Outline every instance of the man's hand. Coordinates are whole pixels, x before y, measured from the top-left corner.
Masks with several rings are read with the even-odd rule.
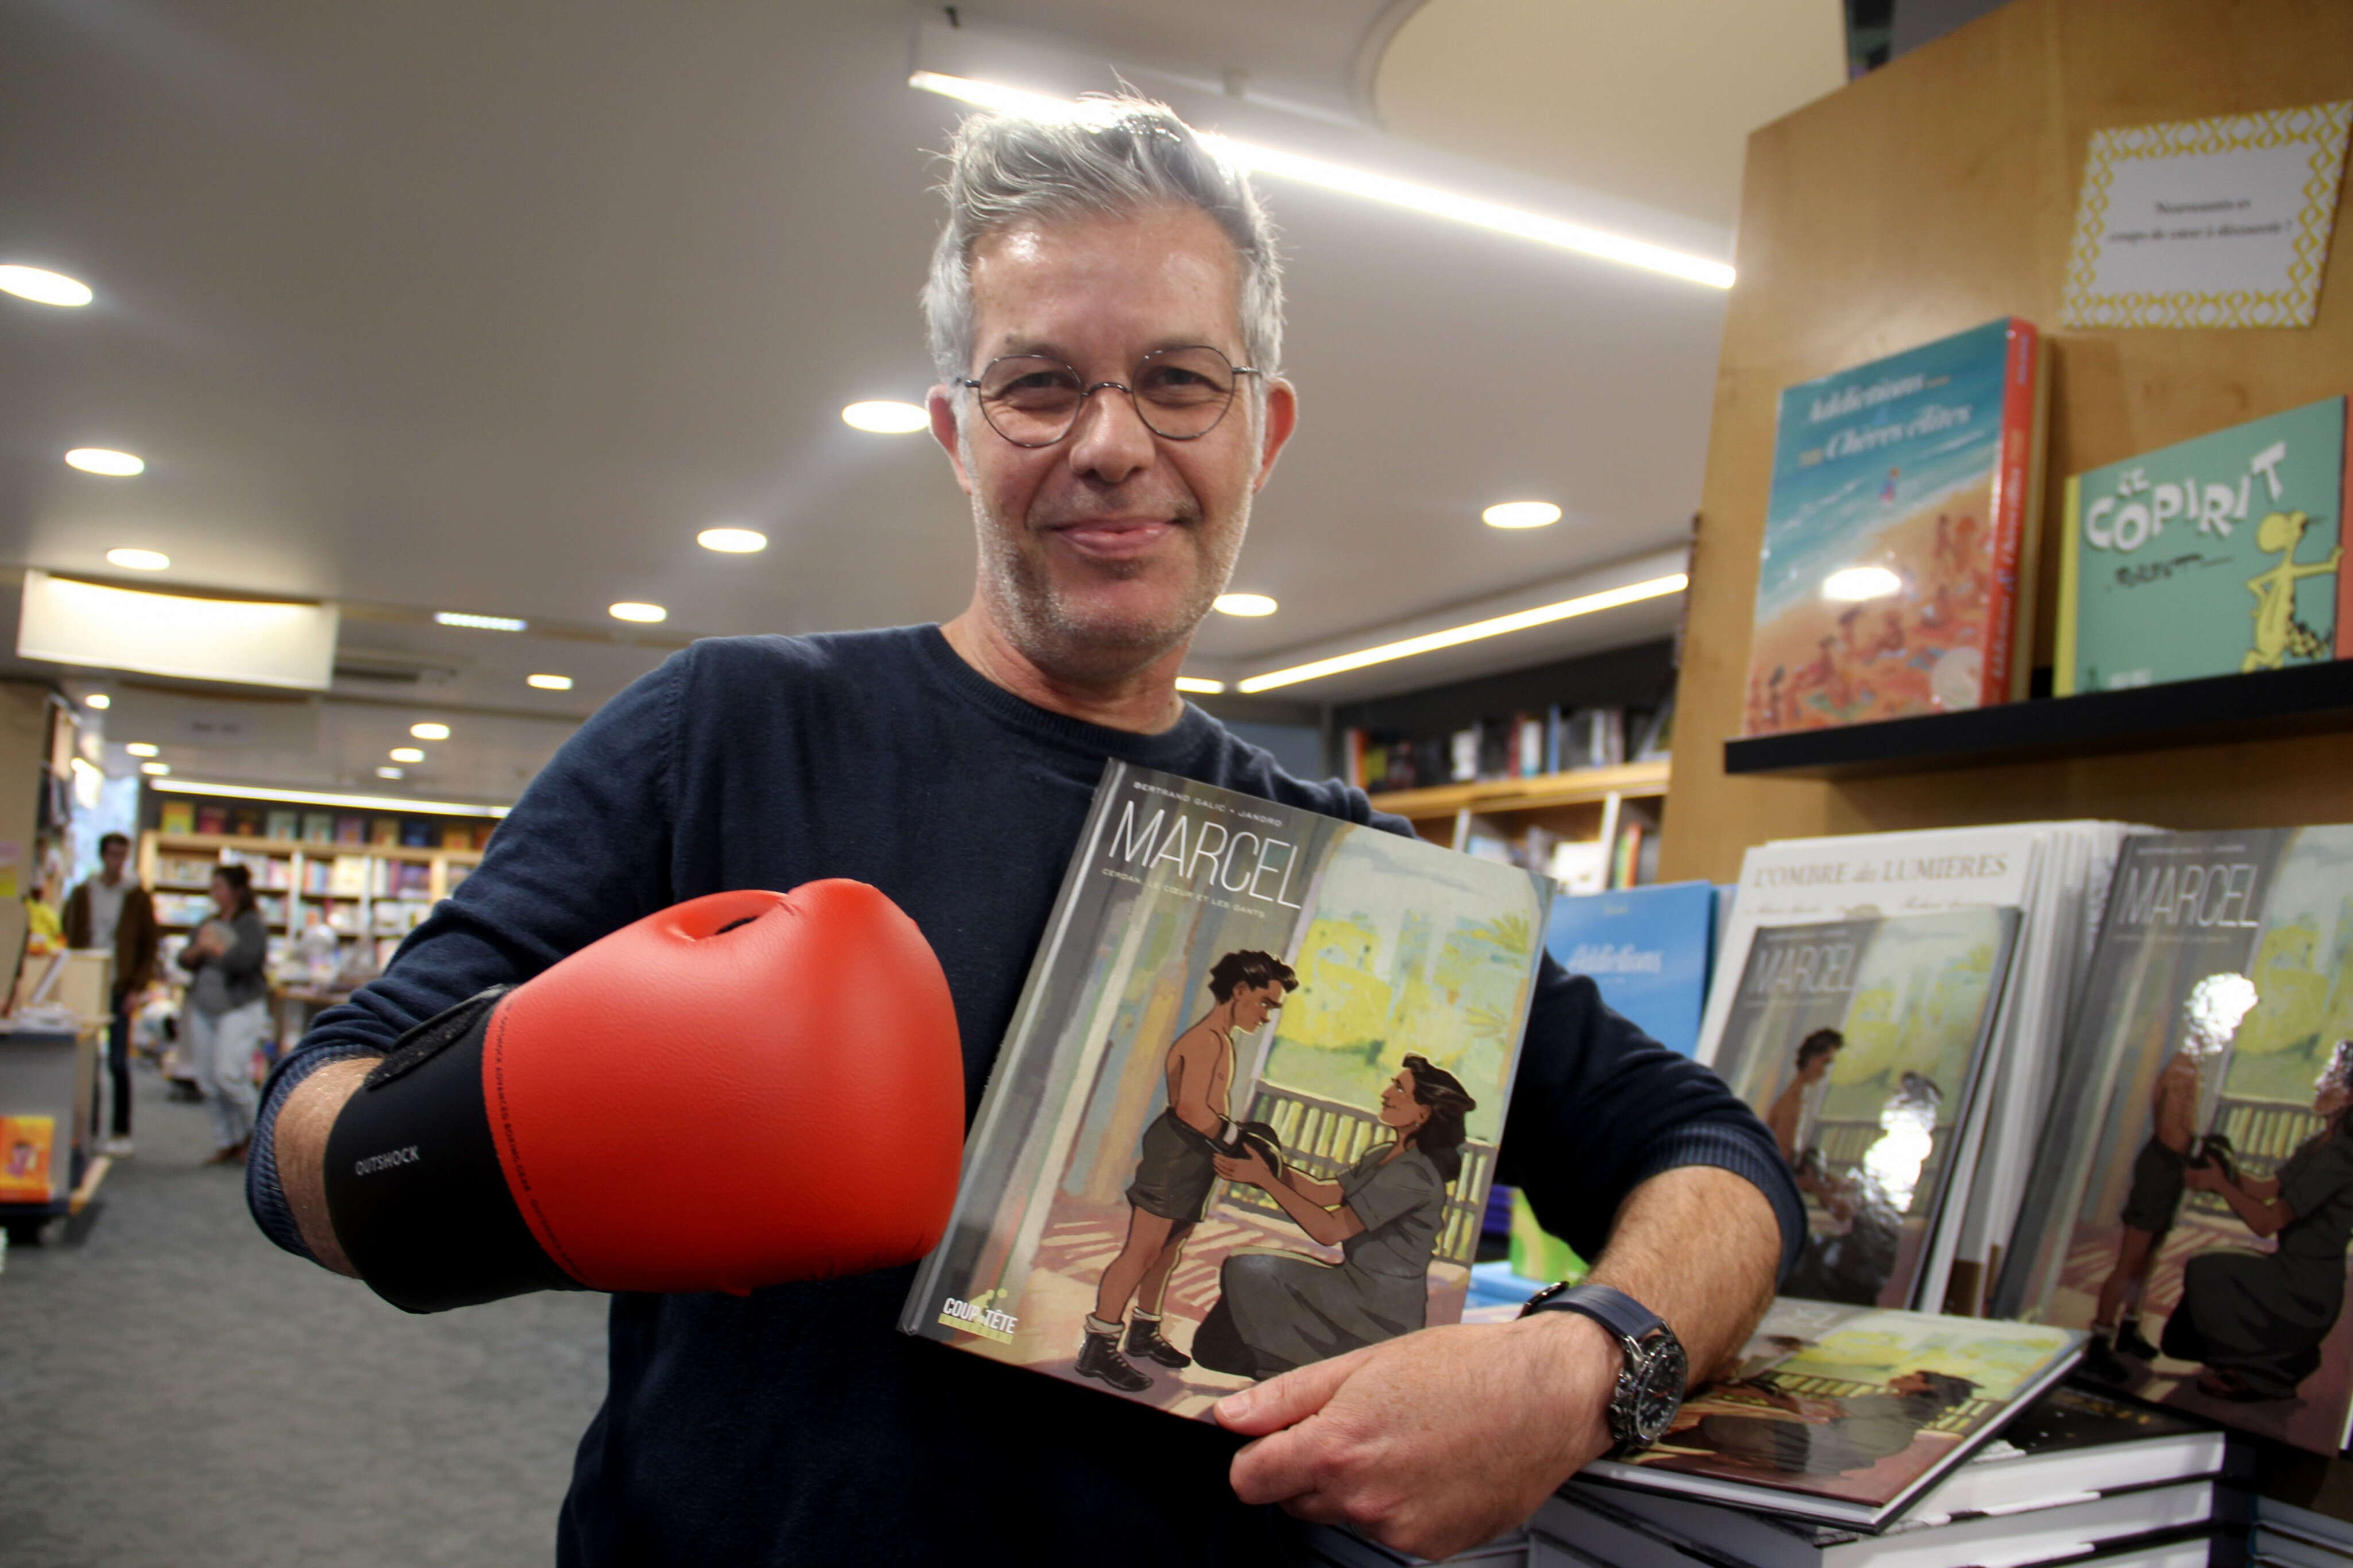
[[[1254,1436],[1231,1463],[1230,1482],[1244,1503],[1275,1503],[1310,1521],[1346,1526],[1386,1547],[1441,1559],[1521,1525],[1564,1480],[1611,1446],[1604,1415],[1623,1356],[1601,1326],[1578,1314],[1549,1312],[1508,1324],[1445,1326],[1422,1331],[1297,1370],[1219,1402],[1214,1413],[1227,1429]]]

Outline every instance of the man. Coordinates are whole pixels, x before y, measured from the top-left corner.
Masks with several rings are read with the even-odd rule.
[[[1165,110],[1123,101],[1074,123],[973,117],[957,136],[925,309],[941,383],[929,395],[934,430],[971,502],[980,559],[971,606],[940,628],[699,642],[605,707],[534,780],[475,872],[349,1006],[329,1011],[273,1082],[251,1170],[256,1216],[281,1246],[335,1258],[319,1171],[325,1132],[372,1061],[402,1030],[488,984],[522,980],[626,922],[705,891],[848,877],[876,886],[915,921],[939,957],[956,1005],[970,1098],[977,1102],[1107,756],[1366,823],[1361,792],[1294,781],[1177,696],[1173,681],[1240,547],[1250,503],[1296,424],[1296,394],[1279,374],[1282,314],[1271,230],[1253,194]],[[1509,1326],[1439,1328],[1314,1365],[1226,1399],[1212,1426],[896,1333],[909,1270],[754,1292],[614,1298],[607,1402],[584,1439],[559,1529],[559,1563],[1101,1562],[1111,1540],[1123,1563],[1283,1563],[1303,1550],[1288,1511],[1437,1556],[1509,1529],[1609,1441],[1607,1407],[1626,1359],[1621,1342],[1582,1315],[1548,1310]],[[1539,985],[1499,1162],[1550,1228],[1598,1262],[1594,1273],[1667,1320],[1703,1369],[1741,1346],[1803,1227],[1795,1194],[1763,1128],[1718,1082],[1605,1010],[1592,984],[1547,966]]]
[[[1265,1024],[1299,983],[1292,967],[1264,952],[1247,950],[1224,954],[1212,967],[1208,981],[1215,1006],[1172,1042],[1165,1065],[1167,1107],[1145,1131],[1135,1178],[1127,1192],[1132,1212],[1125,1243],[1101,1278],[1094,1310],[1086,1320],[1076,1371],[1130,1394],[1150,1386],[1152,1377],[1122,1356],[1140,1356],[1174,1369],[1191,1363],[1161,1332],[1161,1310],[1167,1280],[1193,1228],[1204,1215],[1218,1176],[1214,1163],[1229,1131],[1229,1091],[1234,1068],[1233,1034],[1252,1032]],[[1133,1297],[1137,1304],[1122,1346],[1122,1320]]]
[[[75,888],[69,897],[63,917],[64,939],[70,949],[110,949],[113,954],[108,1054],[112,1131],[101,1150],[112,1157],[132,1154],[130,1056],[131,1006],[153,981],[158,949],[158,933],[151,894],[134,879],[126,876],[130,840],[121,832],[108,832],[100,840],[101,872]],[[93,1104],[92,1132],[97,1131],[97,1110]]]

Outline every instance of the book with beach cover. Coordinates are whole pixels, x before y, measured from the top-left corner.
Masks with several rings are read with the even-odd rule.
[[[2347,466],[2348,397],[2339,396],[2185,441],[2067,479],[2052,689],[2063,696],[2328,661],[2353,653],[2353,581],[2340,571],[2347,500],[2353,478]]]
[[[1756,1110],[1790,1167],[1807,1210],[1809,1238],[1783,1285],[1793,1294],[1854,1305],[1901,1308],[1914,1303],[1957,1163],[1954,1153],[1977,1097],[2010,966],[2020,920],[2015,908],[1968,907],[1931,913],[1764,927],[1753,938],[1713,1065],[1728,1088]]]
[[[956,1205],[942,1244],[920,1266],[899,1323],[902,1331],[1194,1418],[1250,1381],[1461,1316],[1542,950],[1551,883],[1526,869],[1115,762],[1107,766],[970,1133]]]
[[[2085,1370],[2128,1394],[2332,1456],[2345,1445],[2353,1404],[2353,1316],[2343,1311],[2353,1237],[2353,1142],[2343,1123],[2353,1104],[2353,825],[2148,835],[2126,841],[2063,1053],[2063,1070],[1993,1304],[1999,1313],[2094,1331]]]
[[[2006,1420],[2058,1382],[2076,1358],[2084,1336],[2068,1329],[1847,1306],[1787,1297],[1773,1302],[1733,1372],[1693,1394],[1659,1445],[1629,1458],[1599,1460],[1579,1479],[1873,1531],[1881,1530],[1993,1437]]]
[[[1967,709],[2024,698],[2028,668],[2019,628],[2031,625],[2046,375],[2039,333],[2029,322],[2008,317],[1899,354],[1788,388],[1782,392],[1754,616],[1743,733],[1756,735]]]

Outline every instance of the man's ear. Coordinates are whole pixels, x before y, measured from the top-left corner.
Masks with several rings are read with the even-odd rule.
[[[1295,390],[1286,379],[1275,378],[1266,388],[1262,422],[1261,459],[1252,487],[1254,492],[1262,487],[1271,476],[1277,458],[1295,429],[1297,419],[1297,402]]]
[[[934,385],[928,391],[926,406],[930,416],[930,431],[946,454],[960,488],[969,496],[974,490],[974,482],[965,464],[954,391],[944,385]]]

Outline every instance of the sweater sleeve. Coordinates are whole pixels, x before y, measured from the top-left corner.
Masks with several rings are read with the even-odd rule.
[[[690,647],[608,702],[561,748],[494,833],[480,865],[403,942],[383,975],[318,1016],[307,1036],[271,1074],[258,1116],[248,1166],[248,1204],[260,1229],[282,1247],[307,1257],[274,1166],[276,1111],[297,1084],[328,1061],[385,1052],[410,1028],[490,985],[520,984],[607,933],[670,904],[678,721],[696,657]]]
[[[1785,1278],[1807,1236],[1803,1208],[1792,1178],[1762,1123],[1709,1069],[1660,1046],[1605,1005],[1590,978],[1569,974],[1547,956],[1542,965],[1499,1157],[1497,1181],[1524,1189],[1539,1221],[1587,1258],[1599,1258],[1620,1205],[1637,1184],[1664,1171],[1691,1164],[1724,1168],[1755,1184],[1774,1206],[1783,1237],[1780,1275]]]
[[[267,927],[259,912],[248,909],[229,924],[233,938],[231,946],[214,960],[227,984],[235,986],[259,980],[266,963],[268,951]]]

